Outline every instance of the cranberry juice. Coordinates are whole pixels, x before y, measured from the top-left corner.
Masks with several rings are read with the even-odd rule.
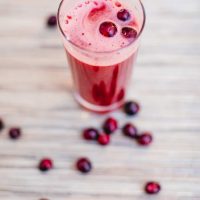
[[[110,109],[118,107],[122,104],[126,93],[127,84],[130,78],[132,69],[137,53],[137,46],[130,49],[131,44],[135,42],[136,43],[141,26],[137,17],[134,12],[134,10],[121,2],[113,0],[89,0],[85,1],[80,1],[67,11],[59,15],[62,32],[66,36],[68,43],[64,41],[64,44],[69,63],[72,72],[75,88],[75,93],[76,97],[81,104],[86,107],[98,111],[106,111],[106,107]]]
[[[69,63],[71,67],[76,90],[82,98],[94,105],[106,106],[110,105],[114,103],[123,101],[126,91],[127,82],[130,77],[134,59],[135,59],[135,53],[129,58],[122,62],[114,65],[106,66],[95,66],[84,63],[77,59],[71,55],[66,51],[68,56]]]

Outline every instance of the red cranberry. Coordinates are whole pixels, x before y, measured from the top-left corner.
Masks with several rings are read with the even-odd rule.
[[[48,171],[53,168],[53,161],[52,160],[48,158],[45,158],[41,160],[38,167],[41,171],[45,172]]]
[[[146,132],[142,134],[143,135],[138,136],[137,140],[138,138],[138,143],[141,145],[146,146],[150,145],[151,142],[152,144],[153,139],[152,135],[150,133]]]
[[[118,19],[124,21],[126,21],[130,19],[130,12],[129,14],[128,10],[124,9],[121,9],[117,14]]]
[[[112,22],[103,22],[100,26],[99,30],[102,35],[106,37],[112,37],[117,33],[117,29],[116,25]]]
[[[2,119],[0,117],[0,131],[4,129],[4,123]]]
[[[9,130],[9,135],[11,139],[18,139],[21,135],[21,129],[17,127],[14,127]]]
[[[98,142],[99,144],[104,146],[109,144],[110,142],[110,136],[104,133],[100,135],[99,134]]]
[[[122,29],[122,34],[125,38],[129,39],[133,38],[133,39],[137,37],[137,31],[134,29],[130,27],[125,27],[123,28]]]
[[[83,138],[87,140],[97,140],[99,135],[99,134],[98,130],[97,130],[93,128],[87,128],[89,129],[85,129],[83,132]]]
[[[113,118],[108,118],[105,122],[103,126],[103,128],[105,132],[105,133],[110,134],[117,130],[118,126],[117,120]]]
[[[127,124],[123,127],[123,131],[124,135],[132,138],[137,138],[138,134],[137,136],[138,132],[138,131],[136,127],[132,124],[129,123]]]
[[[47,20],[47,26],[51,27],[55,27],[57,24],[57,19],[55,15],[51,15],[53,16],[49,16]]]
[[[133,101],[130,101],[124,104],[124,110],[127,115],[135,115],[139,112],[140,108],[139,104],[138,103]]]
[[[91,171],[92,167],[92,165],[89,159],[85,158],[81,158],[77,161],[76,165],[77,169],[81,172],[83,173],[87,173]]]
[[[160,192],[161,188],[160,184],[156,182],[148,182],[145,187],[145,190],[147,194],[156,194]]]

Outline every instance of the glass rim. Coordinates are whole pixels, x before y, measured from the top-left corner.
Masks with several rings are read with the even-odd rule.
[[[146,14],[144,6],[141,0],[138,0],[141,6],[143,15],[143,20],[141,29],[135,40],[129,44],[125,46],[114,50],[108,51],[95,51],[87,49],[84,48],[76,44],[70,40],[69,40],[67,36],[64,32],[61,26],[60,19],[60,11],[63,4],[65,0],[61,0],[60,4],[59,5],[57,13],[57,17],[58,27],[60,31],[62,34],[62,35],[66,40],[68,42],[77,48],[81,49],[83,51],[93,53],[99,53],[97,54],[106,53],[111,53],[116,52],[120,50],[126,49],[126,48],[131,46],[137,42],[137,41],[140,37],[144,29],[146,21]]]

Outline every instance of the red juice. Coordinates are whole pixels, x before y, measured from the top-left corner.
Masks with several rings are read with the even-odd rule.
[[[120,1],[110,0],[98,0],[78,1],[69,6],[71,0],[63,0],[59,9],[58,17],[59,19],[59,25],[61,32],[64,37],[64,44],[68,60],[72,73],[75,90],[75,96],[79,103],[85,107],[91,110],[103,112],[112,110],[122,105],[126,93],[128,82],[130,78],[133,65],[136,59],[139,42],[139,37],[144,25],[144,15],[140,16],[137,10],[131,9],[130,4],[124,0]],[[142,6],[140,1],[138,5]]]
[[[136,53],[124,61],[114,65],[106,66],[95,66],[84,63],[77,59],[71,55],[66,51],[71,68],[75,85],[76,90],[81,97],[90,103],[95,105],[104,106],[108,106],[114,103],[123,101],[126,91],[126,87],[131,74],[133,63],[136,57]]]

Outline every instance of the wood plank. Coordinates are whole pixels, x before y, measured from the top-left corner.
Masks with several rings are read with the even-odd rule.
[[[0,116],[6,121],[6,128],[0,135],[0,200],[38,200],[43,197],[52,200],[94,200],[130,200],[134,199],[141,200],[200,200],[200,134],[200,43],[200,0],[154,0],[144,1],[147,13],[147,22],[138,59],[130,85],[128,98],[133,98],[141,102],[142,110],[138,117],[134,118],[126,117],[120,110],[111,114],[99,115],[87,112],[79,107],[74,100],[71,93],[72,89],[70,70],[66,63],[65,55],[60,37],[57,30],[49,30],[45,24],[45,20],[48,15],[56,12],[59,1],[19,0],[0,0]],[[80,135],[83,128],[92,125],[99,128],[105,119],[112,114],[119,120],[121,126],[125,123],[130,121],[136,124],[140,131],[151,130],[154,135],[154,144],[149,148],[139,148],[137,144],[123,137],[120,130],[118,130],[109,147],[105,148],[83,141]],[[95,167],[90,176],[83,176],[74,169],[74,162],[81,155],[90,157]],[[145,182],[153,179],[161,182],[163,189],[158,196],[150,197],[144,194],[143,189]],[[54,160],[56,168],[47,174],[40,173],[37,169],[38,161],[44,156],[51,156]],[[7,134],[8,128],[14,125],[22,127],[23,135],[19,141],[10,141]]]

